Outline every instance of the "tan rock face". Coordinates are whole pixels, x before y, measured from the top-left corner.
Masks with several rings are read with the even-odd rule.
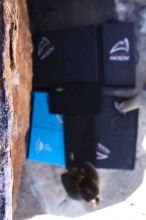
[[[13,98],[14,118],[13,141],[12,151],[13,167],[14,174],[13,195],[13,202],[14,208],[16,203],[16,198],[20,181],[20,178],[22,170],[23,160],[25,156],[26,149],[25,140],[26,133],[28,129],[29,123],[30,101],[31,84],[32,74],[32,63],[31,54],[32,50],[31,39],[30,34],[28,28],[28,20],[25,2],[24,0],[18,0],[18,11],[16,15],[18,18],[16,26],[16,30],[13,28],[14,33],[16,37],[16,41],[15,45],[16,47],[14,51],[14,60],[16,60],[14,64],[13,77],[12,79],[13,83]]]
[[[17,194],[19,186],[23,163],[25,157],[26,149],[25,138],[29,125],[30,99],[31,88],[32,74],[32,49],[31,36],[29,30],[26,2],[25,0],[4,0],[1,4],[3,8],[3,15],[5,34],[5,42],[3,55],[4,63],[3,73],[4,83],[4,88],[9,107],[11,124],[9,126],[9,134],[10,142],[8,147],[10,159],[10,161],[12,156],[13,183],[13,211],[16,206]]]

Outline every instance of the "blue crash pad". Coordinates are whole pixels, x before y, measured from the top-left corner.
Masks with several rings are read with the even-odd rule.
[[[32,113],[31,122],[30,135],[27,158],[31,160],[47,163],[52,165],[65,166],[65,159],[64,144],[63,119],[62,115],[56,114],[51,114],[48,107],[49,97],[48,93],[44,92],[34,92],[33,95],[33,100]]]

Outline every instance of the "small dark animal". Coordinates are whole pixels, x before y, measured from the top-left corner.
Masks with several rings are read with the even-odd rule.
[[[67,193],[70,197],[77,200],[84,199],[85,201],[93,203],[93,205],[98,205],[99,201],[99,180],[98,175],[96,170],[92,164],[88,162],[84,162],[79,168],[71,168],[65,173],[61,175],[62,182]]]

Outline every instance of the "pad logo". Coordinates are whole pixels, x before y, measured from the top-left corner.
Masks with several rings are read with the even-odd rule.
[[[111,152],[108,148],[101,143],[97,143],[96,148],[96,158],[97,160],[101,160],[108,159]]]
[[[124,38],[124,40],[122,41],[118,41],[111,49],[109,53],[110,57],[109,55],[109,60],[114,61],[129,61],[130,57],[129,55],[129,51],[130,47],[128,38]]]
[[[46,151],[50,153],[53,151],[53,150],[49,144],[45,143],[42,141],[41,141],[40,137],[36,142],[36,148],[35,149],[37,154],[41,154],[39,153]]]
[[[42,60],[43,60],[49,56],[55,49],[55,48],[51,43],[46,37],[42,37],[39,43],[38,48],[38,55],[41,61]]]

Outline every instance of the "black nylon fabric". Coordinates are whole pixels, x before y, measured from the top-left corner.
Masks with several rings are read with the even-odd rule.
[[[34,36],[33,41],[34,45],[33,62],[33,71],[34,75],[33,82],[33,89],[36,90],[48,90],[49,88],[50,83],[53,81],[57,81],[62,80],[63,77],[62,72],[62,58],[63,38],[63,34],[60,32],[51,32],[41,36]],[[55,50],[48,56],[43,60],[40,60],[40,58],[38,55],[38,49],[40,41],[43,36],[50,40],[51,44],[55,47]]]
[[[138,111],[133,111],[126,114],[121,114],[115,109],[113,104],[116,99],[112,97],[104,96],[102,103],[102,109],[101,113],[95,116],[86,117],[80,116],[64,116],[64,125],[65,133],[64,131],[65,138],[66,160],[67,166],[77,166],[84,161],[88,160],[98,168],[126,169],[133,169],[134,167],[135,155],[137,135],[137,121]],[[74,160],[71,160],[72,152],[74,155]],[[102,144],[106,149],[99,147]]]
[[[85,27],[81,28],[74,28],[56,32],[49,32],[41,36],[34,36],[34,54],[33,58],[34,64],[34,79],[33,83],[34,89],[40,90],[44,89],[48,89],[50,83],[63,81],[68,82],[68,81],[99,82],[99,78],[97,44],[97,40],[96,27]],[[38,47],[42,37],[46,37],[55,48],[53,52],[43,60],[40,59],[38,55]]]
[[[103,73],[103,77],[104,85],[107,86],[122,86],[126,87],[127,86],[134,87],[135,85],[135,47],[134,30],[133,23],[123,22],[113,22],[109,23],[103,24],[101,29],[102,35],[102,45]],[[123,44],[116,47],[115,49],[119,49],[119,51],[110,53],[110,52],[115,45],[120,42],[121,40]],[[125,50],[128,49],[125,44],[125,38],[127,42],[128,40],[129,48],[129,52]],[[123,45],[124,50],[120,50],[120,47]],[[118,59],[129,59],[127,60],[117,60]],[[109,60],[113,58],[116,59],[116,60]]]
[[[92,26],[91,27],[75,28],[69,29],[62,31],[55,32],[55,31],[46,33],[46,35],[34,37],[34,80],[33,82],[34,90],[40,90],[49,91],[50,99],[50,110],[52,113],[69,114],[96,114],[100,112],[101,90],[100,78],[99,73],[97,39],[97,34],[96,27]],[[38,50],[42,37],[47,38],[51,44],[55,48],[50,55],[46,56],[42,61],[38,55]],[[63,91],[57,91],[61,89],[63,88]]]
[[[95,159],[96,137],[95,130],[95,117],[93,116],[73,115],[64,115],[64,128],[65,148],[66,166],[69,167],[76,167],[80,166],[83,162],[88,161],[92,163],[93,164],[95,164],[96,160]]]
[[[96,166],[102,168],[106,168],[127,169],[132,169],[134,168],[135,156],[136,145],[137,135],[137,131],[138,111],[136,110],[125,114],[119,113],[115,108],[113,102],[118,100],[113,97],[104,96],[104,98],[102,102],[102,110],[100,114],[96,116],[96,142],[99,143],[103,144],[110,152],[107,159],[101,160],[96,160]],[[96,145],[96,151],[100,151],[101,150],[97,150],[98,145],[97,147]],[[120,99],[119,99],[120,102],[122,100]]]
[[[96,114],[100,112],[101,94],[101,89],[99,84],[95,82],[61,82],[59,83],[52,83],[50,86],[50,90],[49,94],[50,98],[50,112],[54,113],[67,114]]]

